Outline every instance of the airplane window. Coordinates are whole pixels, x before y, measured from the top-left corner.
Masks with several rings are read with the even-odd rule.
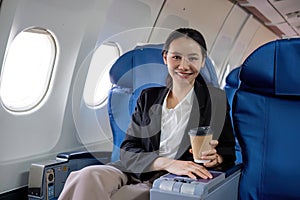
[[[102,104],[107,98],[109,89],[112,87],[109,76],[109,71],[111,67],[115,61],[120,55],[120,51],[119,46],[115,43],[105,43],[98,47],[93,54],[86,81],[84,91],[84,95],[83,93],[85,103],[90,106],[98,106]]]
[[[4,61],[0,85],[0,97],[4,106],[11,111],[28,111],[40,103],[45,95],[49,86],[51,76],[53,69],[54,62],[56,54],[56,49],[55,40],[49,32],[43,29],[34,28],[26,30],[18,34],[14,39],[8,49],[8,52]]]

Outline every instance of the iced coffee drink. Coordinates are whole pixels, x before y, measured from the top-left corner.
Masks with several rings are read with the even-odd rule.
[[[188,134],[190,135],[190,139],[193,153],[193,156],[194,162],[199,163],[204,163],[210,161],[208,160],[202,160],[201,157],[201,153],[205,151],[211,150],[211,147],[210,142],[212,139],[212,132],[209,126],[205,126],[207,127],[199,127],[191,129]]]

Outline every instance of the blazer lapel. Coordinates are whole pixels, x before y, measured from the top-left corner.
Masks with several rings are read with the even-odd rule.
[[[151,139],[151,140],[150,144],[152,145],[152,149],[159,150],[160,145],[161,129],[161,124],[162,110],[162,106],[165,98],[169,90],[170,89],[166,88],[160,92],[159,93],[155,102],[153,109],[149,112],[153,113],[148,115],[152,116],[151,117],[151,123],[153,123],[156,125],[153,127],[157,127],[157,130],[151,130],[150,132],[154,134],[150,137]],[[160,131],[157,131],[158,130]]]

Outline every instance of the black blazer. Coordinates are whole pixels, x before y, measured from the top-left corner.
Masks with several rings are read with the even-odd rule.
[[[141,180],[149,180],[159,172],[151,171],[151,166],[154,160],[159,157],[158,153],[160,144],[162,104],[169,90],[167,87],[156,87],[143,90],[139,98],[128,129],[126,133],[126,137],[121,145],[120,156],[120,160],[109,164],[116,167],[122,171],[135,177]],[[233,133],[232,126],[229,115],[229,105],[228,107],[226,96],[224,91],[217,88],[211,87],[208,88],[202,79],[196,79],[194,86],[195,97],[193,103],[192,109],[187,127],[176,156],[175,159],[193,161],[192,154],[188,152],[191,147],[188,132],[192,128],[211,125],[215,133],[219,132],[219,136],[216,136],[219,142],[217,149],[218,154],[222,155],[224,161],[220,167],[224,169],[234,165],[235,157],[235,141]],[[219,122],[210,124],[212,117]],[[216,110],[221,113],[224,112],[227,114],[214,114]],[[217,100],[211,101],[212,96]]]

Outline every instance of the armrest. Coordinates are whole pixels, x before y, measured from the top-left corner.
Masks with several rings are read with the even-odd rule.
[[[99,161],[98,165],[99,164],[106,164],[111,161],[111,156],[112,152],[105,151],[97,152],[79,151],[74,151],[70,152],[66,152],[60,153],[56,156],[56,160],[68,161],[72,160],[81,159],[95,159],[95,162]]]
[[[231,176],[233,174],[237,172],[240,172],[242,170],[243,166],[243,164],[242,163],[238,163],[236,164],[232,167],[225,171],[225,177]]]
[[[49,160],[31,164],[29,173],[28,196],[28,200],[45,200],[56,199],[62,191],[64,184],[69,174],[73,171],[79,170],[87,166],[92,165],[101,165],[110,162],[111,152],[76,152],[66,152],[58,154],[55,160]]]
[[[150,191],[150,200],[161,200],[165,199],[180,200],[186,199],[191,200],[197,200],[201,199],[210,200],[222,200],[224,199],[237,200],[238,196],[238,185],[240,177],[242,164],[238,164],[224,172],[215,171],[211,171],[214,177],[215,178],[207,180],[201,179],[195,180],[188,178],[174,175],[170,174],[165,175],[159,178],[154,181],[152,189]]]

